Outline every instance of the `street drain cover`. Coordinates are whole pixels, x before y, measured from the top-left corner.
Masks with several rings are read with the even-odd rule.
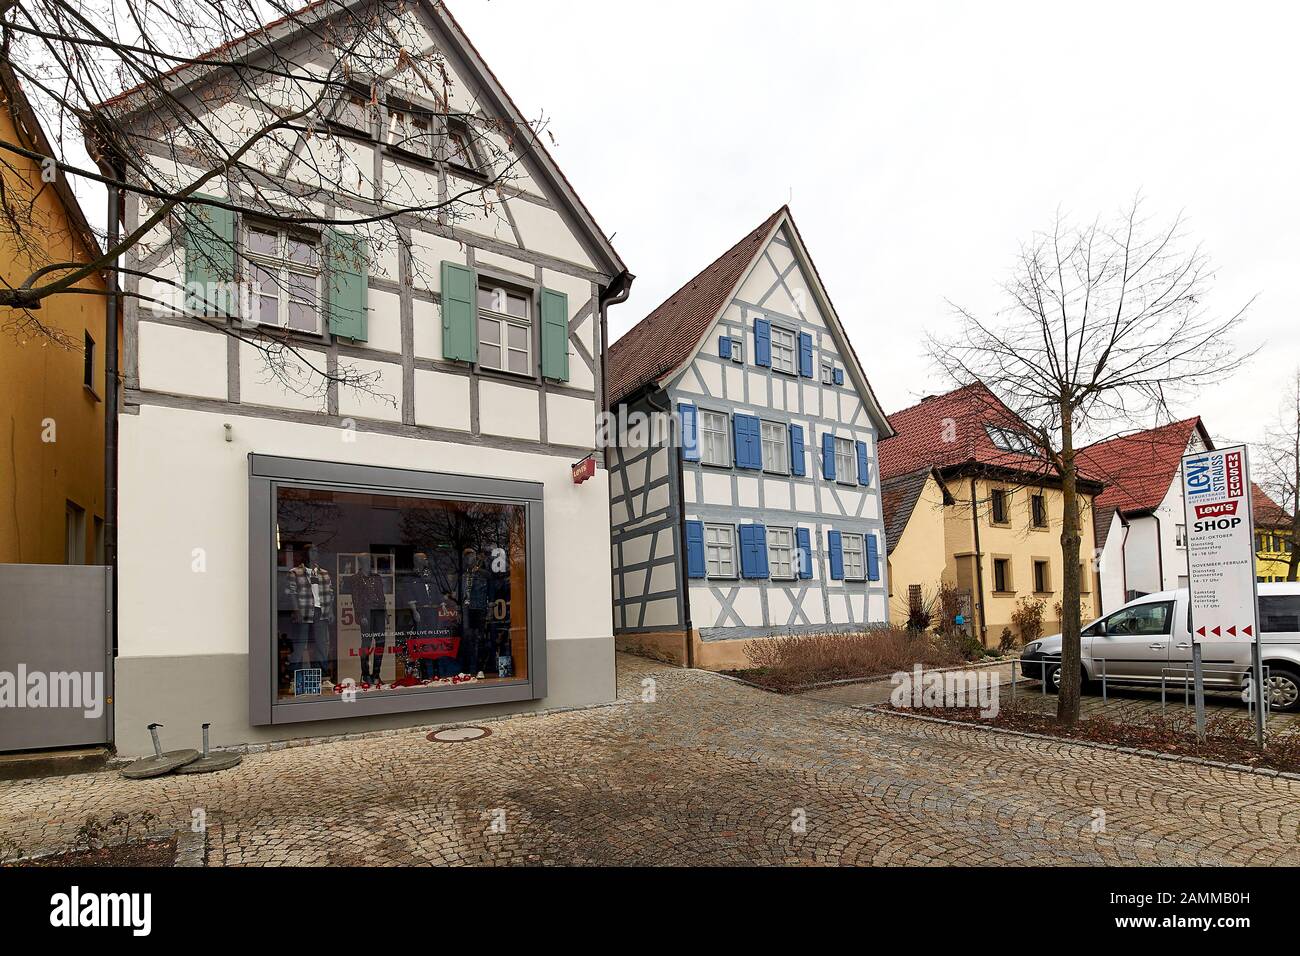
[[[469,742],[485,738],[491,734],[490,729],[479,727],[462,727],[441,730],[430,733],[427,738],[430,742],[456,743]]]

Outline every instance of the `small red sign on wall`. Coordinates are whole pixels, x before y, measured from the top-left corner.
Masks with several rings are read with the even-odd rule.
[[[579,485],[594,477],[596,472],[596,462],[593,455],[572,466],[572,473],[574,483]]]

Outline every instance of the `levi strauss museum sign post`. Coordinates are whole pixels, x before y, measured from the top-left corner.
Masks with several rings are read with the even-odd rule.
[[[1259,744],[1263,746],[1263,696],[1254,692],[1263,685],[1258,629],[1253,510],[1248,450],[1244,445],[1188,455],[1182,459],[1183,488],[1188,539],[1188,573],[1197,703],[1198,734],[1204,736],[1204,695],[1201,650],[1205,639],[1251,641],[1254,645],[1251,699],[1255,701],[1256,730]]]

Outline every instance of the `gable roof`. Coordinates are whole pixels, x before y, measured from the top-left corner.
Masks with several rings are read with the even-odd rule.
[[[193,71],[225,67],[266,46],[254,46],[254,41],[277,44],[311,21],[328,18],[377,0],[312,0],[304,6],[238,38],[228,41],[188,62],[180,63],[153,80],[175,88],[183,86]],[[521,135],[514,141],[539,164],[541,174],[538,178],[546,188],[548,198],[556,199],[579,225],[605,269],[615,277],[628,272],[627,267],[538,135]],[[417,0],[418,4],[451,38],[454,51],[476,74],[497,111],[520,131],[532,131],[531,126],[442,0]],[[99,104],[101,108],[116,107],[121,109],[118,119],[149,106],[152,83],[141,83]]]
[[[1036,474],[1048,474],[1049,465],[1037,456],[1007,451],[996,447],[989,433],[990,426],[1021,434],[1030,434],[1029,426],[980,381],[941,395],[928,397],[919,403],[888,416],[896,436],[880,443],[879,452],[882,481],[931,468],[941,469],[972,465]]]
[[[1199,433],[1207,448],[1213,448],[1213,444],[1199,417],[1090,445],[1079,453],[1079,467],[1105,482],[1107,486],[1096,502],[1097,508],[1109,515],[1117,511],[1123,516],[1154,510],[1161,504],[1178,475],[1182,460],[1194,435]]]
[[[943,481],[933,468],[925,468],[882,480],[882,509],[884,514],[887,553],[891,554],[901,539],[928,481],[932,478],[943,488]]]
[[[694,356],[702,339],[732,301],[769,242],[781,228],[788,228],[796,260],[810,271],[809,284],[825,314],[830,328],[844,347],[843,358],[859,388],[869,415],[874,419],[882,439],[892,434],[889,422],[881,408],[853,346],[827,294],[820,275],[807,250],[788,206],[782,206],[610,346],[607,367],[611,407],[648,385],[660,383]]]
[[[1254,522],[1257,528],[1268,529],[1290,528],[1293,520],[1289,514],[1257,484],[1252,483]]]

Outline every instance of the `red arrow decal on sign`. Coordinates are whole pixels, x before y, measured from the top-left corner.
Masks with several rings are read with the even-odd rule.
[[[1198,633],[1203,637],[1207,636],[1207,628],[1203,626],[1199,629]]]
[[[1232,636],[1236,636],[1237,631],[1236,626],[1232,626],[1228,628],[1228,633]]]
[[[1253,625],[1249,625],[1243,629],[1243,633],[1249,636],[1253,636]]]
[[[1212,632],[1216,636],[1222,636],[1222,627],[1215,627]]]

